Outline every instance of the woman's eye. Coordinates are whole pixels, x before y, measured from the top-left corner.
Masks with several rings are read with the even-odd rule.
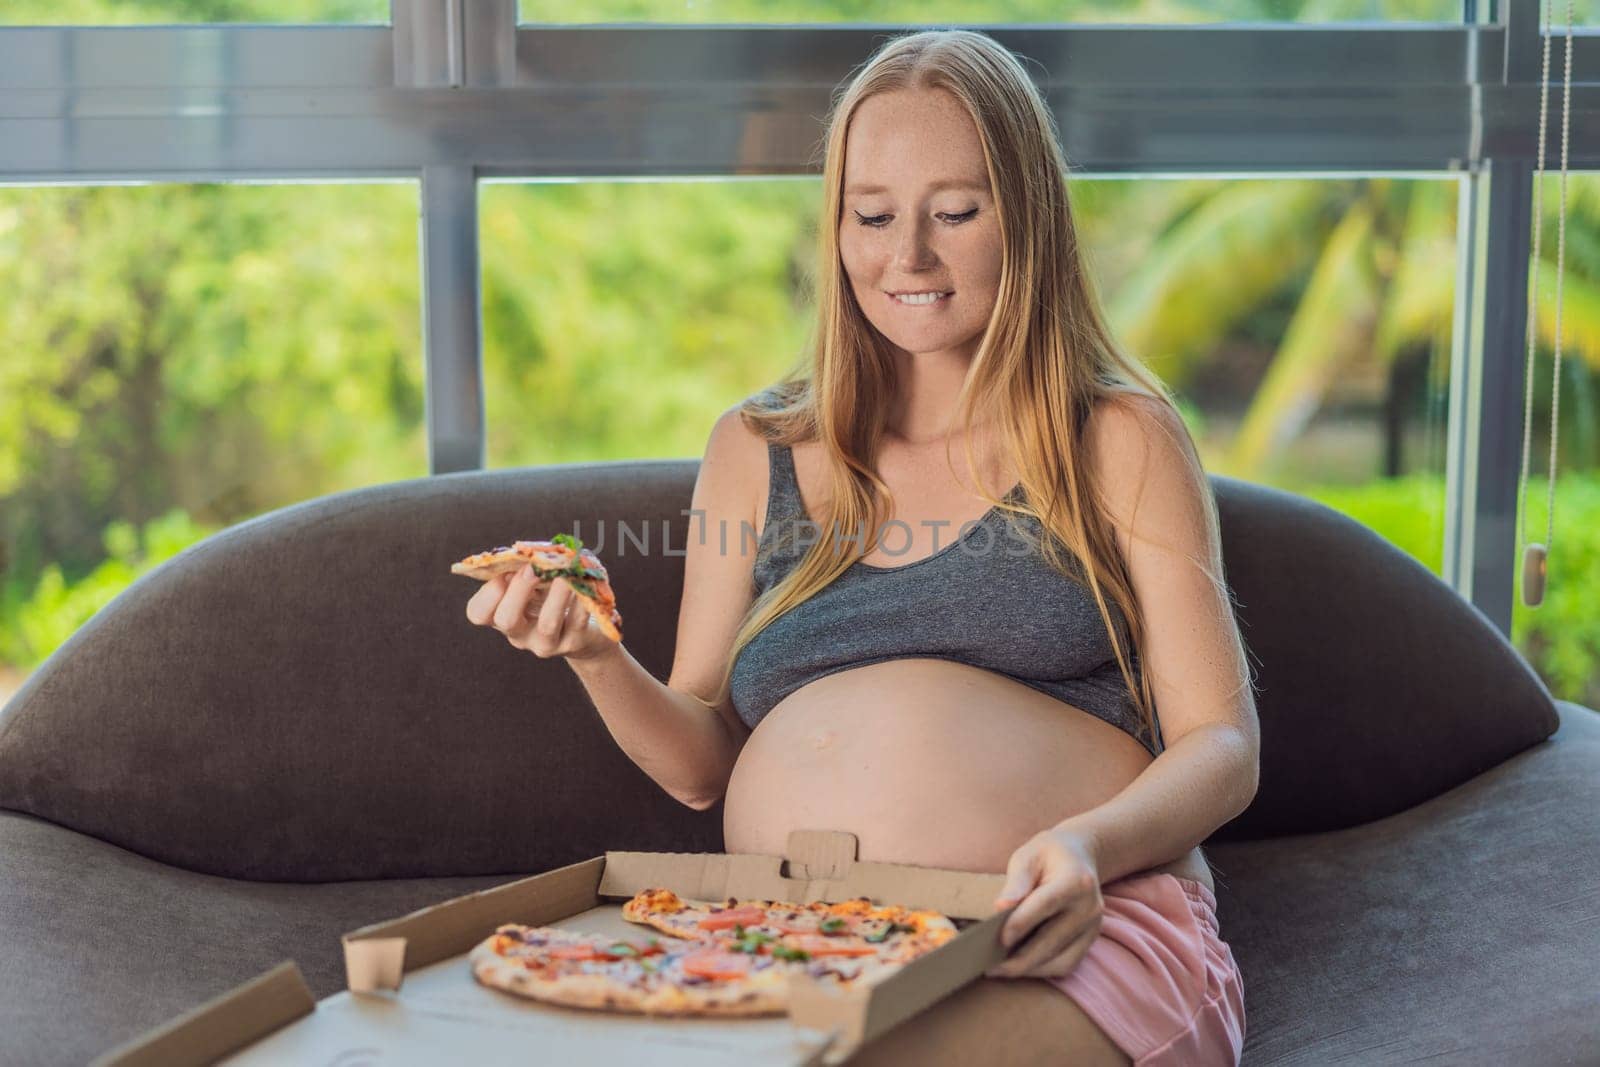
[[[859,224],[875,228],[882,228],[892,216],[887,215],[871,216],[861,216],[859,212],[855,212]],[[961,214],[943,214],[939,216],[952,225],[957,225],[969,220],[977,214],[979,210],[975,208]]]

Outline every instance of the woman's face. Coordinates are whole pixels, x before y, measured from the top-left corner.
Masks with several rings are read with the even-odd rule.
[[[857,108],[848,128],[839,242],[842,263],[858,303],[873,326],[894,345],[907,354],[948,354],[968,361],[976,351],[998,294],[1003,243],[987,176],[982,145],[975,124],[956,98],[943,90],[904,90],[872,95]],[[947,295],[924,307],[902,303],[891,293],[929,291]]]

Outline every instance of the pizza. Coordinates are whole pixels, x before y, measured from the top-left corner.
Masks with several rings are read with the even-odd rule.
[[[473,973],[481,984],[537,1000],[581,1008],[663,1015],[773,1015],[787,1012],[789,976],[800,973],[844,985],[870,985],[957,935],[955,924],[938,912],[875,905],[866,897],[830,904],[727,900],[719,904],[688,901],[663,888],[644,889],[623,905],[623,918],[663,933],[621,940],[558,928],[503,924],[468,954]]]
[[[484,985],[540,1001],[572,1007],[657,1015],[781,1015],[786,1009],[789,962],[773,956],[745,954],[712,942],[674,940],[656,937],[622,940],[550,927],[504,924],[471,951],[468,958],[475,978]]]
[[[913,910],[897,905],[875,906],[867,896],[834,903],[800,904],[780,901],[728,899],[720,904],[690,903],[664,888],[647,888],[623,904],[622,915],[627,920],[649,926],[677,938],[703,939],[709,936],[765,936],[778,945],[819,957],[872,957],[881,962],[902,963],[940,946],[958,933],[952,920],[932,910]]]
[[[542,581],[564,576],[601,631],[614,641],[620,642],[622,618],[616,607],[616,600],[605,568],[598,557],[574,536],[562,533],[547,541],[536,540],[518,541],[467,557],[451,565],[451,572],[485,581],[500,574],[519,571],[524,565],[532,565],[535,575]]]

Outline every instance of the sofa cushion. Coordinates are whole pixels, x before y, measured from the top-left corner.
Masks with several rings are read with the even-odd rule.
[[[263,880],[304,881],[490,874],[545,870],[611,849],[720,850],[722,811],[696,812],[668,796],[620,751],[567,663],[513,649],[499,632],[469,623],[464,608],[480,583],[449,573],[450,563],[474,551],[566,530],[599,548],[618,592],[628,652],[658,679],[670,672],[682,578],[682,532],[697,465],[694,461],[642,461],[454,474],[363,488],[284,508],[222,531],[151,570],[85,625],[31,676],[0,717],[0,807],[27,812],[191,871]],[[670,555],[661,541],[667,527],[674,531]]]
[[[1220,932],[1235,954],[1243,976],[1247,1021],[1243,1066],[1429,1063],[1470,1065],[1592,1063],[1600,1046],[1600,902],[1600,713],[1563,701],[1556,734],[1473,780],[1405,812],[1357,828],[1208,847],[1216,876]]]
[[[1600,1020],[1588,1001],[1600,981],[1600,949],[1587,908],[1600,877],[1600,825],[1592,816],[1600,802],[1600,714],[1562,703],[1562,726],[1555,736],[1467,784],[1406,813],[1350,830],[1214,845],[1220,928],[1244,975],[1247,1021],[1243,1067],[1340,1062],[1575,1063],[1600,1044]],[[0,814],[0,945],[0,1030],[6,1055],[26,1064],[82,1063],[292,957],[319,998],[344,988],[339,935],[359,926],[509,880],[505,878],[399,880],[313,885],[249,883],[184,872],[25,815]],[[1031,1000],[985,1005],[976,984],[951,1005],[1043,1041],[1058,1020]],[[1006,1051],[1042,1059],[1043,1053],[1019,1038]],[[82,931],[112,930],[118,936],[89,943]]]
[[[0,1063],[33,1065],[82,1064],[291,958],[297,963],[317,998],[345,988],[340,935],[364,925],[508,881],[509,877],[397,880],[312,885],[237,881],[183,871],[26,815],[0,812],[0,990]]]
[[[1361,524],[1307,497],[1214,475],[1226,573],[1236,601],[1236,617],[1257,673],[1261,749],[1259,790],[1249,809],[1213,834],[1212,842],[1351,827],[1401,811],[1458,785],[1552,735],[1558,724],[1553,698],[1535,671],[1485,616],[1418,561]]]

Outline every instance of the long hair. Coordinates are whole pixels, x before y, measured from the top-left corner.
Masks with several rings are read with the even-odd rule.
[[[843,269],[838,241],[847,129],[859,105],[877,93],[909,89],[942,89],[964,104],[980,135],[1003,242],[1001,274],[995,306],[957,398],[957,422],[970,431],[975,416],[991,419],[1019,473],[1025,500],[1016,506],[985,491],[984,500],[1002,511],[1030,515],[1048,535],[1034,539],[1052,568],[1089,588],[1105,623],[1123,676],[1153,745],[1158,735],[1152,689],[1136,663],[1146,627],[1094,478],[1083,430],[1096,402],[1115,393],[1143,397],[1170,408],[1176,427],[1185,426],[1162,382],[1114,342],[1081,257],[1066,190],[1067,166],[1050,112],[1016,56],[989,36],[965,29],[936,29],[903,34],[886,42],[834,96],[824,132],[823,197],[818,228],[817,315],[809,350],[789,376],[739,405],[740,417],[753,432],[783,445],[820,441],[831,493],[814,520],[832,535],[814,538],[797,564],[753,602],[735,636],[713,707],[727,700],[734,661],[742,649],[769,624],[828,585],[874,548],[892,496],[869,462],[881,443],[895,383],[890,349],[864,316]],[[1210,530],[1217,531],[1216,502],[1185,428],[1183,448],[1203,487]],[[1208,559],[1196,561],[1230,603],[1225,580]],[[962,448],[975,483],[982,487],[968,433]],[[1235,628],[1238,661],[1248,664]]]

